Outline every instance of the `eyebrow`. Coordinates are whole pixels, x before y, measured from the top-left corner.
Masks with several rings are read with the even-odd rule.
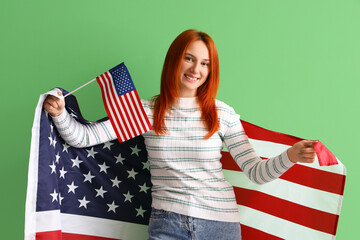
[[[194,58],[197,58],[195,56],[190,53],[185,53],[185,55],[189,55]],[[209,61],[210,63],[210,59],[202,59],[205,61]]]

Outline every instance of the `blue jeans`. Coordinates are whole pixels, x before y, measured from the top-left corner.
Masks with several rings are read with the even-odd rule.
[[[152,210],[149,225],[149,240],[241,240],[241,232],[240,223],[234,222],[226,222],[209,220],[191,217],[176,213],[152,208]]]

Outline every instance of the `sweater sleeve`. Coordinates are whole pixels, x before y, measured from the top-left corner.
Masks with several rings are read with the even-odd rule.
[[[286,151],[275,157],[264,160],[261,159],[254,150],[246,134],[240,121],[240,117],[231,107],[228,113],[225,120],[226,130],[224,136],[224,142],[233,158],[244,173],[248,176],[251,181],[258,184],[262,184],[273,180],[277,178],[294,165],[289,159]]]
[[[60,135],[65,141],[65,142],[71,146],[79,148],[83,147],[87,147],[110,141],[116,139],[117,137],[113,128],[111,124],[110,120],[102,122],[93,122],[89,124],[82,124],[76,121],[65,109],[62,114],[57,117],[52,117],[54,123]]]

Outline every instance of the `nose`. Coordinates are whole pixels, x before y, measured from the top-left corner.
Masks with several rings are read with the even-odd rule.
[[[200,62],[194,62],[192,68],[191,69],[193,73],[199,73],[200,67]]]

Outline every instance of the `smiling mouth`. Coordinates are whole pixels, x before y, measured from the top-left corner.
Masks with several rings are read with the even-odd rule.
[[[189,75],[184,74],[185,77],[191,81],[196,81],[200,78],[193,77],[187,76]]]

